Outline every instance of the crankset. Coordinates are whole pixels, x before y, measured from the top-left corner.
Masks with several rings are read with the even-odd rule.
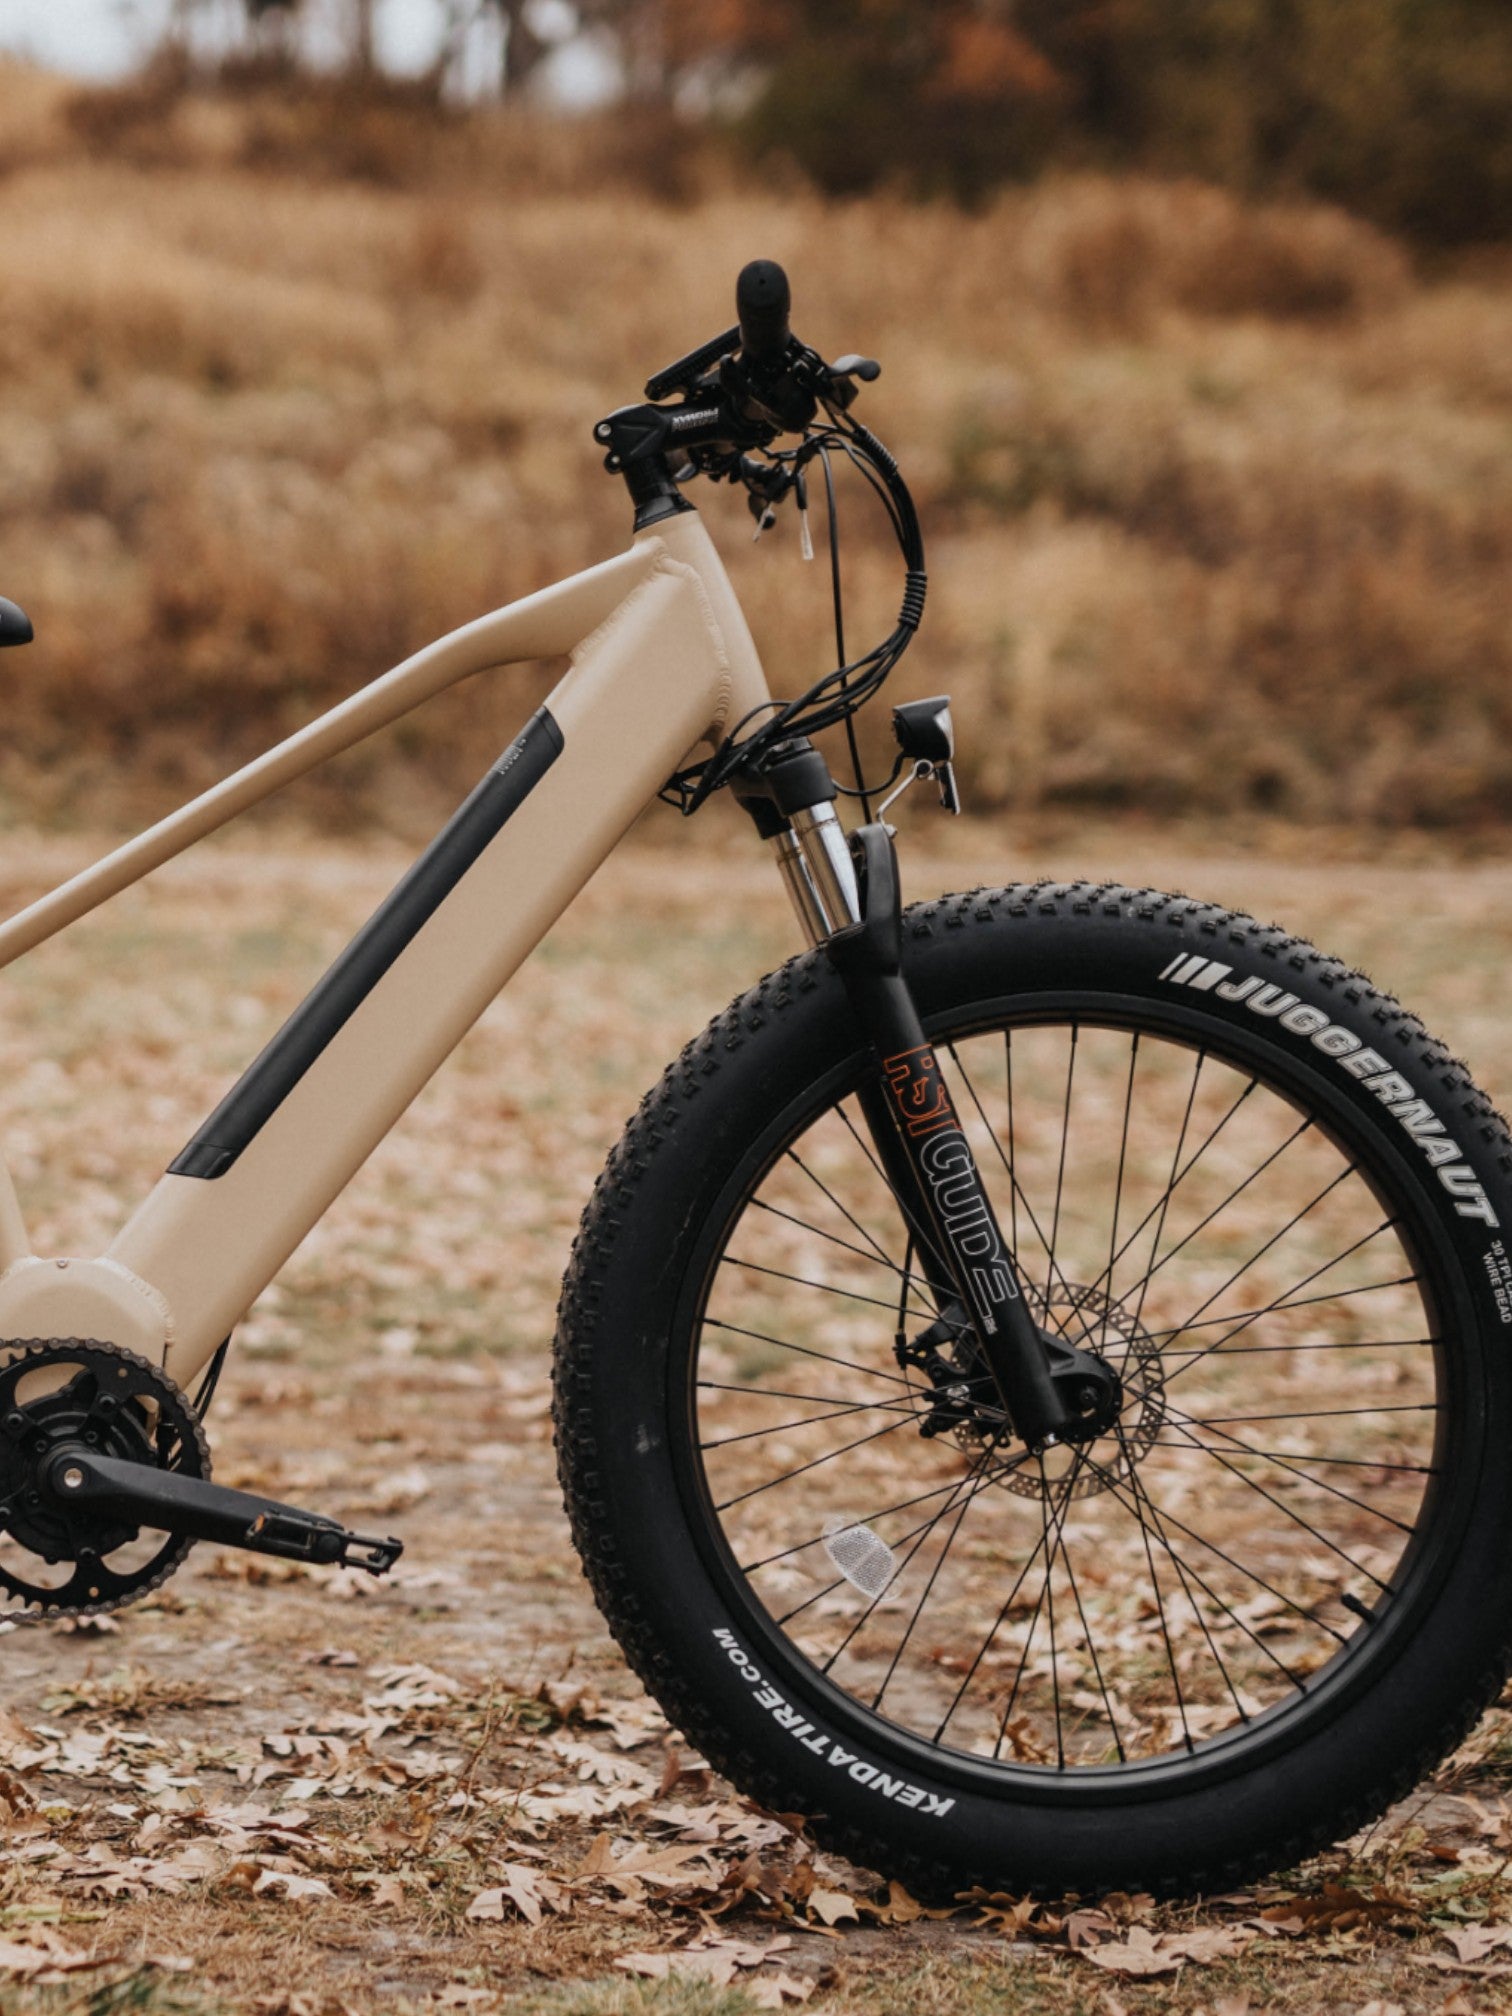
[[[198,1538],[284,1559],[386,1572],[400,1556],[400,1541],[356,1535],[327,1517],[210,1482],[209,1446],[189,1399],[161,1369],[121,1347],[86,1340],[34,1340],[0,1346],[10,1357],[0,1370],[0,1588],[19,1606],[51,1613],[86,1614],[119,1608],[167,1579]]]

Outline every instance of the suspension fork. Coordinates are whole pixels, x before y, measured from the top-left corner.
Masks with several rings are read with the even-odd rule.
[[[960,1305],[1014,1432],[1033,1449],[1052,1439],[1079,1440],[1105,1411],[1111,1374],[1099,1358],[1052,1338],[1035,1323],[937,1058],[903,974],[900,889],[891,831],[881,823],[862,827],[848,843],[832,806],[836,790],[824,761],[805,741],[774,750],[759,777],[742,779],[736,794],[775,848],[799,918],[812,943],[823,945],[878,1060],[879,1072],[857,1095],[882,1168],[912,1229],[926,1275],[937,1297]]]

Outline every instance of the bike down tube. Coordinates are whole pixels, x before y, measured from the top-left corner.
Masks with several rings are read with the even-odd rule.
[[[775,847],[800,922],[815,944],[823,944],[879,1060],[880,1077],[858,1089],[859,1103],[887,1178],[896,1192],[936,1294],[953,1291],[969,1321],[1011,1426],[1031,1448],[1076,1428],[1077,1409],[1066,1404],[1051,1370],[1051,1348],[1030,1314],[973,1154],[901,969],[901,919],[895,854],[889,829],[875,824],[858,831],[853,861],[831,802],[793,804],[823,777],[833,793],[822,758],[801,749],[780,766],[787,778],[777,786],[775,807],[747,795],[743,800]],[[1063,1369],[1100,1383],[1101,1368],[1080,1362],[1087,1355],[1059,1346]]]
[[[490,618],[487,666],[570,649],[573,663],[536,718],[242,1081],[97,1261],[56,1263],[22,1257],[0,1281],[0,1336],[89,1333],[153,1352],[180,1386],[192,1379],[452,1049],[680,764],[770,695],[736,597],[699,517],[690,511],[641,535],[625,560],[561,585],[551,623],[532,619],[533,597]],[[68,921],[44,898],[9,942],[0,926],[0,961]],[[73,915],[146,870],[122,874],[114,856],[88,888],[59,892]]]

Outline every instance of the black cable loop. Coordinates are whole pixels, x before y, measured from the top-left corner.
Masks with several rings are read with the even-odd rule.
[[[796,449],[774,453],[771,460],[791,465],[794,475],[818,454],[825,468],[831,544],[832,582],[836,599],[838,665],[792,701],[764,703],[737,723],[712,756],[673,775],[659,795],[688,816],[744,767],[781,739],[812,734],[845,723],[856,774],[856,792],[871,816],[852,725],[854,715],[879,691],[912,640],[922,618],[927,585],[922,538],[913,501],[892,454],[872,432],[826,403],[827,424],[809,433]],[[887,638],[854,662],[844,662],[843,614],[839,597],[838,533],[828,449],[843,451],[881,498],[906,563],[904,593],[897,623]],[[771,708],[771,719],[741,739],[750,723]]]

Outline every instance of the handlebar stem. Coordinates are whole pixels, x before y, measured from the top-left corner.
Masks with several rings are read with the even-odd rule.
[[[671,516],[694,509],[679,490],[668,457],[678,416],[651,403],[622,407],[595,426],[595,438],[608,448],[605,467],[623,476],[634,507],[634,532],[639,532]]]

